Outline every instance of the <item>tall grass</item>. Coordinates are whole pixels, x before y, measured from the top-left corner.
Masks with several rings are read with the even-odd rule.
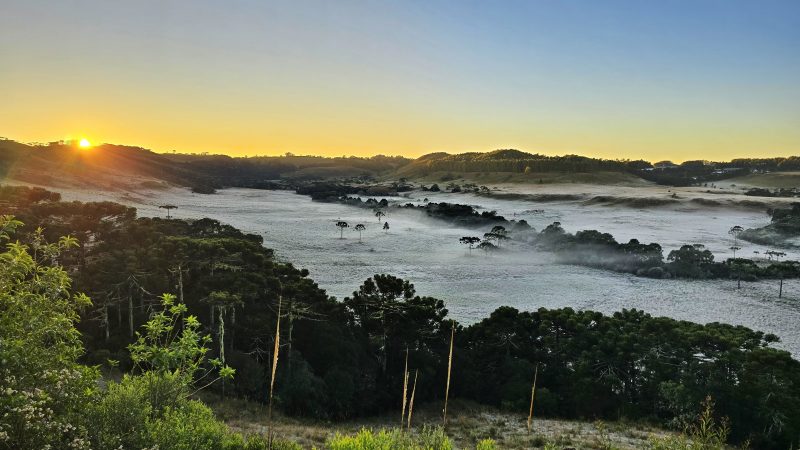
[[[409,375],[408,368],[408,359],[409,351],[407,347],[406,351],[405,364],[403,376],[403,395],[402,399],[401,422],[401,428],[405,421],[405,417],[407,401]]]
[[[527,422],[527,427],[529,433],[531,431],[533,416],[535,395],[536,383],[538,375],[538,365],[536,365],[533,383],[532,387],[530,405],[529,414]]]
[[[414,383],[412,389],[409,405],[408,418],[408,422],[407,426],[410,431],[412,421],[412,416],[414,403],[416,386],[417,382],[418,374],[418,370],[415,370],[415,374]]]
[[[455,328],[455,321],[452,321],[452,326],[450,344],[448,362],[447,378],[445,395],[445,399],[443,413],[443,426],[446,427],[447,423],[447,408],[449,396],[449,390],[450,386],[452,365],[453,355],[453,347]]]
[[[279,299],[278,310],[276,320],[276,327],[275,340],[273,354],[273,361],[271,375],[269,395],[268,418],[269,447],[272,448],[273,434],[273,420],[272,416],[273,406],[273,399],[274,387],[276,376],[276,371],[279,357],[280,335],[280,326],[282,302],[282,296],[279,294]]]

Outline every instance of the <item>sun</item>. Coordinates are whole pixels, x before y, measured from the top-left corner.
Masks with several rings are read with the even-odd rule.
[[[79,146],[83,148],[87,148],[91,146],[91,144],[89,140],[85,138],[81,138],[79,142]]]

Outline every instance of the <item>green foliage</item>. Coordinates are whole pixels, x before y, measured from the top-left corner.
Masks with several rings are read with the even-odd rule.
[[[387,430],[383,429],[377,432],[367,429],[363,429],[354,436],[347,436],[339,434],[328,440],[326,447],[330,450],[452,450],[453,446],[449,439],[441,428],[424,427],[417,437],[398,429]],[[479,445],[478,449],[494,449],[488,441],[482,441]]]
[[[479,441],[476,446],[476,450],[494,450],[497,448],[496,443],[494,440],[490,439],[485,439],[480,441]]]
[[[714,404],[709,396],[704,402],[702,411],[695,422],[687,427],[685,433],[677,436],[673,436],[651,439],[649,447],[653,450],[724,450],[728,448],[727,442],[730,431],[727,421],[718,421],[714,418],[713,411]]]
[[[149,445],[164,449],[185,450],[203,450],[234,449],[243,447],[242,437],[233,433],[221,422],[215,419],[212,412],[208,407],[197,401],[191,400],[185,402],[176,408],[167,408],[158,420],[147,423],[146,433],[149,439]]]
[[[6,245],[6,250],[0,254],[0,380],[0,447],[19,449],[62,448],[86,448],[86,428],[82,415],[83,409],[93,395],[97,372],[76,362],[83,351],[79,333],[75,328],[79,308],[88,306],[90,302],[86,296],[71,294],[70,278],[59,265],[44,265],[57,260],[61,252],[75,245],[74,239],[65,238],[54,244],[47,243],[38,229],[34,234],[30,246],[6,242],[22,224],[9,216],[1,216],[0,221],[0,244]]]
[[[165,293],[161,298],[163,309],[157,313],[144,326],[145,334],[137,334],[137,341],[129,346],[131,357],[135,367],[142,371],[151,371],[161,374],[170,374],[184,381],[187,386],[192,386],[197,375],[203,368],[211,337],[200,333],[200,323],[194,315],[187,315],[186,305],[176,302],[175,296]],[[231,379],[236,371],[225,365],[218,359],[212,359],[207,361],[211,366],[198,378],[205,381],[214,371],[218,371],[218,378],[213,378],[208,385],[219,379]]]

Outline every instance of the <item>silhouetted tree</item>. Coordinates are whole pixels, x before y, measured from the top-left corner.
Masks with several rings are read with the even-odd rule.
[[[167,217],[168,219],[171,218],[170,214],[170,210],[179,208],[177,206],[169,204],[165,204],[167,205],[160,205],[159,208],[161,209],[165,209],[167,212]]]
[[[365,230],[365,226],[362,224],[357,224],[354,228],[355,231],[358,231],[359,235],[359,242],[363,241],[362,240],[362,231]]]
[[[734,246],[738,246],[738,237],[740,233],[744,231],[744,228],[738,225],[736,225],[731,228],[728,233],[734,238]]]
[[[340,239],[343,239],[343,230],[348,227],[349,227],[349,224],[345,221],[338,221],[336,224],[336,226],[340,228]]]
[[[509,239],[507,229],[501,225],[497,225],[492,228],[490,232],[484,233],[484,240],[492,241],[493,240],[496,242],[496,246],[499,247],[501,241]]]
[[[473,249],[475,245],[481,241],[481,239],[477,237],[473,236],[464,236],[459,239],[459,242],[463,244],[468,246],[471,255],[471,250]]]
[[[380,222],[382,217],[386,216],[386,214],[381,210],[377,210],[375,211],[375,215],[377,218],[378,222]]]
[[[385,232],[389,230],[390,228],[388,222],[385,222],[383,226],[383,229]]]

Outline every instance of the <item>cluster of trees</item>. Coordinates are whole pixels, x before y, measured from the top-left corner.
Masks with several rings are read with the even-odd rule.
[[[566,232],[559,222],[555,222],[541,231],[536,237],[535,244],[540,248],[558,253],[564,262],[628,273],[654,278],[690,278],[694,279],[727,278],[752,281],[760,278],[779,279],[800,277],[800,263],[796,261],[779,261],[778,252],[773,252],[767,256],[776,256],[775,261],[767,264],[744,258],[732,258],[725,261],[716,261],[713,253],[700,244],[684,245],[680,248],[672,251],[664,259],[663,248],[657,243],[644,244],[635,239],[625,243],[618,243],[611,234],[592,230],[579,231],[574,234]],[[740,227],[733,227],[730,232],[734,238],[734,245],[731,250],[739,250],[737,238],[745,233]]]
[[[526,220],[508,220],[504,216],[498,215],[496,211],[485,211],[479,212],[473,207],[469,205],[443,202],[439,203],[430,202],[419,206],[409,203],[403,207],[417,209],[425,211],[426,215],[430,217],[444,220],[465,227],[472,227],[489,225],[502,224],[510,228],[520,230],[531,229]]]
[[[625,166],[622,162],[592,158],[574,155],[558,156],[548,156],[523,152],[518,150],[506,149],[483,153],[475,152],[458,154],[436,153],[426,155],[415,160],[409,166],[420,172],[501,172],[528,173],[535,172],[582,172],[605,171],[625,171]]]
[[[647,418],[661,422],[689,420],[707,395],[713,395],[721,412],[731,418],[735,440],[750,438],[757,448],[785,448],[797,442],[800,425],[800,364],[786,352],[768,347],[778,338],[743,328],[718,324],[698,325],[627,310],[610,316],[567,308],[526,313],[503,307],[481,322],[465,327],[451,320],[442,300],[417,294],[412,283],[389,275],[374,275],[342,302],[328,296],[303,271],[274,260],[259,237],[209,219],[192,221],[139,218],[128,208],[103,204],[64,203],[50,199],[14,207],[28,224],[15,235],[36,250],[40,238],[58,242],[57,236],[71,234],[83,241],[83,248],[68,243],[60,254],[36,253],[74,276],[73,288],[91,295],[94,304],[82,303],[80,328],[87,351],[82,360],[93,365],[116,361],[120,369],[134,373],[152,370],[157,359],[169,354],[149,351],[159,339],[141,341],[135,332],[166,309],[174,317],[194,318],[181,327],[206,336],[207,356],[235,370],[234,379],[225,381],[225,393],[267,401],[275,342],[274,323],[281,321],[275,399],[278,406],[291,415],[338,419],[399,409],[407,371],[417,372],[416,402],[442,401],[448,376],[451,336],[454,328],[451,395],[527,412],[531,378],[538,365],[537,410],[544,414],[575,418]],[[207,413],[201,421],[136,402],[153,415],[151,431],[169,435],[164,420],[209,424]],[[132,380],[113,391],[121,396],[104,406],[110,415],[116,406],[141,398],[123,396],[142,387]],[[181,411],[199,411],[203,408],[181,404]],[[202,367],[224,374],[220,367],[203,363]],[[107,426],[124,422],[122,417],[113,416]],[[173,293],[167,306],[162,292]],[[15,198],[30,198],[29,193],[18,193]],[[32,230],[43,226],[43,235]],[[223,389],[219,382],[210,389]]]
[[[771,218],[771,223],[763,227],[759,228],[744,230],[740,235],[741,238],[748,241],[765,245],[787,246],[789,247],[794,246],[792,239],[800,236],[800,202],[792,204],[789,208],[777,208],[769,211]]]
[[[485,251],[493,251],[499,249],[503,241],[510,239],[509,232],[504,226],[498,225],[494,225],[490,231],[483,234],[483,239],[477,236],[464,236],[459,239],[460,243],[468,246],[469,251],[471,254],[472,248],[478,248]]]

